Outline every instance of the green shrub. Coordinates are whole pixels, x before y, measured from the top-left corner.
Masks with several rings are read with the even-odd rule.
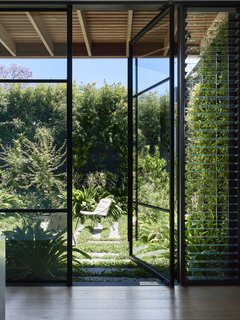
[[[13,231],[5,231],[2,233],[6,236],[7,278],[13,280],[51,280],[64,279],[66,278],[67,258],[66,233],[66,228],[56,234],[51,231],[44,230],[41,226],[41,221],[31,222],[24,220],[21,226],[17,226]],[[73,248],[73,261],[79,263],[75,255],[78,253],[83,255],[88,258],[90,257],[85,253],[77,248]]]
[[[206,275],[206,271],[201,271],[204,261],[204,268],[211,270],[215,270],[222,263],[222,268],[226,266],[225,262],[218,262],[218,260],[223,260],[222,253],[227,249],[226,240],[228,236],[228,226],[229,196],[228,168],[229,158],[229,135],[227,122],[229,124],[229,101],[225,98],[229,96],[228,53],[228,29],[226,23],[220,21],[218,26],[216,26],[215,35],[209,44],[202,49],[199,62],[194,70],[195,80],[189,76],[189,83],[193,82],[193,86],[189,90],[189,97],[186,112],[186,194],[185,202],[186,212],[185,218],[186,222],[186,254],[187,268],[200,269],[193,274],[199,276]],[[210,276],[211,271],[207,272]]]
[[[160,158],[158,149],[157,147],[153,155],[149,153],[149,147],[146,147],[145,151],[141,152],[138,159],[138,188],[139,186],[138,195],[139,201],[143,202],[164,208],[169,208],[169,173],[167,170],[167,164],[166,159]]]

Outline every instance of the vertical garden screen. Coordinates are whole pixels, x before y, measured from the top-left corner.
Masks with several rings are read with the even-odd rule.
[[[186,11],[185,22],[185,102],[184,106],[185,126],[185,145],[184,150],[185,166],[184,170],[185,194],[180,195],[184,198],[184,245],[185,280],[190,282],[199,281],[234,281],[239,278],[239,154],[239,30],[239,13],[234,9],[216,9],[190,8]]]

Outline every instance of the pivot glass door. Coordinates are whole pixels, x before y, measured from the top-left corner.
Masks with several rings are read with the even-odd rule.
[[[129,80],[129,201],[129,232],[130,254],[131,259],[152,271],[164,282],[170,286],[174,286],[174,47],[174,12],[172,7],[168,7],[157,16],[130,41],[129,48],[130,52],[128,76]]]

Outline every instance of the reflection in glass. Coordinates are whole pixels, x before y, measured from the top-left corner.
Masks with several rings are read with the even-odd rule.
[[[67,249],[66,245],[67,233],[67,213],[0,213],[0,232],[6,236],[6,272],[7,280],[36,281],[65,280],[67,273],[67,260],[66,255]]]
[[[64,124],[66,124],[66,85],[60,84],[52,85],[44,84],[30,85],[10,84],[6,87],[2,86],[0,91],[2,108],[0,108],[1,123],[0,128],[0,184],[1,194],[0,209],[11,208],[61,208],[66,207],[66,128]]]
[[[138,101],[138,169],[137,167],[138,175],[138,201],[144,203],[169,209],[169,186],[170,174],[169,170],[170,148],[170,138],[169,97],[168,93],[169,81],[164,85],[154,89],[143,95],[139,96]]]
[[[155,26],[152,29],[145,33],[139,41],[133,45],[133,56],[138,56],[138,76],[137,80],[138,86],[138,92],[139,92],[169,77],[169,23],[169,15],[167,15]]]
[[[149,208],[139,205],[138,208],[138,219],[136,222],[138,225],[138,235],[137,239],[133,243],[133,254],[138,258],[149,264],[157,270],[162,272],[163,275],[168,276],[169,264],[170,245],[169,234],[169,212],[160,211],[159,209],[155,209]]]
[[[0,57],[3,58],[14,58],[12,57],[23,58],[30,57],[23,62],[17,59],[10,64],[27,67],[32,73],[32,78],[38,79],[41,78],[47,79],[66,78],[66,59],[59,62],[57,58],[65,58],[67,55],[67,16],[66,12],[55,11],[47,12],[49,11],[36,12],[26,11],[10,12],[0,11],[0,19],[2,28],[11,40],[10,45],[0,45]],[[11,72],[0,77],[4,79],[26,79],[26,74],[13,73]],[[45,40],[44,42],[36,31],[36,26],[40,26],[41,30],[43,27]],[[9,61],[8,64],[4,65],[4,67],[9,67]],[[33,58],[37,58],[36,63]],[[38,59],[40,57],[46,59]],[[51,58],[51,63],[49,58]]]
[[[139,92],[165,79],[169,77],[169,58],[139,58],[138,61],[138,90]]]

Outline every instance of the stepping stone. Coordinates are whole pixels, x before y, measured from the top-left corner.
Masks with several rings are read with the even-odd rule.
[[[79,236],[81,232],[84,228],[84,225],[82,224],[80,224],[74,232],[74,236],[77,237]]]
[[[161,255],[162,254],[164,254],[168,251],[164,250],[156,250],[154,251],[146,252],[138,254],[137,257],[140,258],[149,257],[153,256],[153,257],[157,256],[157,257]]]
[[[83,277],[75,277],[78,278],[80,282],[87,282],[89,286],[90,285],[94,285],[94,283],[108,283],[108,285],[113,284],[111,285],[116,285],[116,283],[129,285],[140,285],[145,286],[147,285],[160,286],[164,284],[153,278],[154,279],[148,278],[135,278],[121,277],[117,277],[111,276],[113,277],[103,276],[85,276]]]
[[[101,233],[103,229],[103,227],[101,223],[97,223],[99,224],[95,227],[94,228],[92,232],[92,238],[97,239],[95,240],[100,240],[101,238]]]
[[[119,233],[119,224],[118,222],[114,222],[110,227],[110,231],[109,236],[110,239],[120,239],[121,237]]]
[[[116,257],[120,256],[119,255],[118,253],[101,252],[102,253],[93,252],[89,254],[93,257],[99,257],[99,258],[107,256]]]
[[[84,258],[78,258],[78,261],[81,262],[88,262],[90,264],[104,262],[116,262],[116,260],[118,260],[124,263],[124,262],[128,262],[130,260],[126,259],[122,259],[120,260],[116,258],[92,258],[91,260]]]
[[[80,224],[74,232],[73,235],[73,239],[72,244],[73,246],[77,244],[78,237],[80,236],[81,232],[84,228],[84,225]]]
[[[135,254],[149,247],[147,245],[143,245],[143,246],[134,247],[133,252]]]
[[[104,244],[110,244],[117,243],[121,243],[121,240],[100,240],[97,242],[96,243],[97,238],[96,240],[89,240],[88,239],[87,244],[97,244],[95,243]]]

